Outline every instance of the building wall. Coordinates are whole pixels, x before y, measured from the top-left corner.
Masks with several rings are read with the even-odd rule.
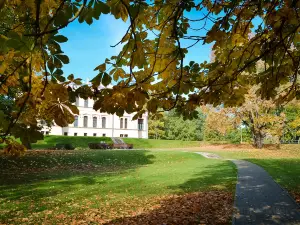
[[[45,134],[47,133],[53,135],[65,135],[65,133],[69,136],[75,136],[76,133],[78,137],[79,136],[95,136],[118,137],[127,135],[127,137],[140,138],[148,138],[148,115],[144,114],[141,119],[143,119],[143,125],[142,130],[139,131],[138,120],[132,120],[133,114],[129,114],[125,113],[122,117],[105,113],[101,113],[96,111],[92,108],[94,103],[95,102],[91,99],[88,100],[88,107],[85,107],[84,99],[79,98],[76,104],[79,110],[78,121],[78,126],[74,128],[74,123],[66,127],[53,126],[50,130],[45,126],[42,130]],[[97,118],[97,126],[93,128],[93,117]],[[84,119],[85,115],[88,119],[87,127],[84,127]],[[106,120],[106,126],[103,128],[102,121],[103,116]],[[121,119],[123,119],[123,128],[121,128]],[[127,119],[127,128],[125,128],[125,119]]]

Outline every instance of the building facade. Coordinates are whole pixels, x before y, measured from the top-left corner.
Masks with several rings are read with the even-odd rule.
[[[136,120],[132,120],[133,114],[125,114],[121,117],[105,113],[101,113],[94,110],[93,107],[94,101],[91,99],[85,100],[79,97],[76,101],[76,105],[79,110],[79,115],[76,115],[74,123],[69,125],[68,127],[60,127],[55,125],[50,128],[45,127],[41,130],[45,134],[55,135],[76,136],[87,136],[110,137],[120,137],[143,138],[148,138],[148,116],[149,115],[145,114],[140,118]]]

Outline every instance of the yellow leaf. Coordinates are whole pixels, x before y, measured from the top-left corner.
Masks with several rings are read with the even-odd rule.
[[[104,63],[100,65],[95,68],[94,71],[98,70],[104,72],[106,69],[106,64]]]

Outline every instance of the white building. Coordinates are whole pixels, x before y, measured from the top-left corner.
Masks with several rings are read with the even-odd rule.
[[[73,136],[77,136],[120,137],[143,138],[148,138],[148,116],[149,115],[145,114],[137,120],[132,120],[133,114],[124,114],[123,117],[118,117],[118,116],[105,113],[101,113],[93,109],[94,100],[90,99],[86,100],[78,98],[76,104],[79,110],[79,115],[75,117],[75,121],[67,127],[60,127],[56,125],[52,126],[50,130],[46,126],[42,130],[44,134],[57,135]]]

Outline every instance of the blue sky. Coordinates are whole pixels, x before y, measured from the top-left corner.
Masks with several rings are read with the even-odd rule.
[[[72,23],[67,27],[59,32],[64,35],[69,39],[68,42],[62,44],[62,50],[70,57],[70,63],[64,66],[63,69],[66,76],[72,73],[77,77],[83,78],[84,82],[87,78],[92,79],[98,72],[93,71],[95,67],[103,63],[105,59],[117,54],[121,50],[122,46],[118,46],[114,48],[109,46],[116,44],[124,35],[128,27],[128,23],[124,23],[121,19],[117,20],[112,16],[102,14],[99,20],[94,20],[91,26],[85,23],[80,24],[76,21]],[[192,60],[200,63],[209,59],[211,49],[211,45],[204,45],[200,42],[192,48],[189,49],[189,52],[185,60],[185,64]],[[196,19],[197,17],[196,13],[192,12],[186,16],[192,19]],[[194,42],[183,41],[183,47],[187,47]],[[196,28],[201,26],[201,24],[197,23],[192,27]],[[188,34],[193,35],[193,31]]]

